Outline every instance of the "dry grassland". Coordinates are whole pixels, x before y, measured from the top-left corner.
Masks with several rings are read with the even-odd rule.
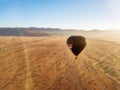
[[[62,36],[58,37],[54,37],[50,36],[52,37],[0,37],[0,90],[120,90],[120,47],[119,43],[107,40],[94,39],[92,38],[87,38],[87,46],[79,56],[77,61],[74,59],[74,55],[72,53],[68,48],[66,44],[67,37]]]

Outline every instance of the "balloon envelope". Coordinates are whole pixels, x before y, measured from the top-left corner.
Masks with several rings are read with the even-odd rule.
[[[78,56],[79,53],[85,48],[86,44],[86,39],[82,36],[72,36],[68,38],[67,43],[68,47],[70,48],[74,55]]]

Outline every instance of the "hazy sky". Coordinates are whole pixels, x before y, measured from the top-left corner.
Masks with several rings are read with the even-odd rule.
[[[30,26],[37,27],[44,27],[63,28],[84,29],[120,29],[120,0],[0,0],[0,27],[32,27]]]

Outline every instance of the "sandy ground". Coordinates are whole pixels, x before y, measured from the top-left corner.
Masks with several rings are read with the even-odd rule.
[[[115,42],[112,42],[104,40],[93,39],[87,38],[87,46],[79,56],[77,60],[75,60],[75,57],[69,49],[66,44],[66,41],[68,37],[0,37],[0,90],[120,90],[120,47],[119,43]]]

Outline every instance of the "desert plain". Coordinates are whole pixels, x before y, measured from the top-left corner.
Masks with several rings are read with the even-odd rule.
[[[84,50],[79,55],[77,60],[76,60],[74,55],[73,54],[69,49],[66,44],[66,41],[68,37],[72,35],[62,35],[40,36],[0,36],[0,90],[120,90],[120,38],[119,33],[112,33],[105,34],[97,32],[96,32],[92,34],[87,33],[85,34],[79,34],[77,35],[82,35],[86,37],[87,43],[87,44]]]

